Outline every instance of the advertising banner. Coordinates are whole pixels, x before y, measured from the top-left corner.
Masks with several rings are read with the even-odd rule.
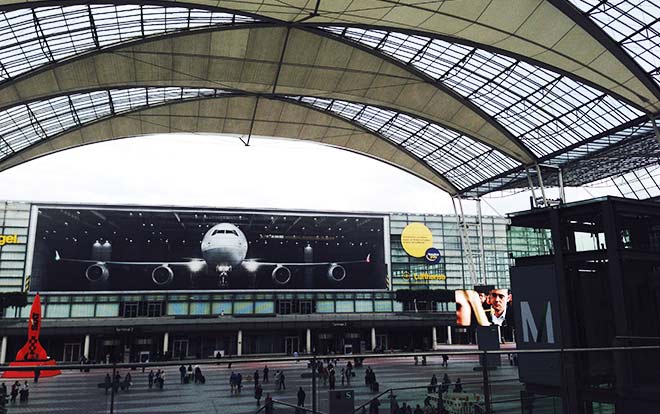
[[[165,210],[126,208],[39,207],[38,211],[31,274],[31,291],[100,291],[222,289],[385,289],[387,273],[384,244],[385,220],[383,216],[272,212]]]
[[[510,289],[504,288],[497,288],[493,286],[486,285],[476,286],[474,290],[455,290],[456,310],[457,318],[455,323],[459,326],[488,326],[495,325],[504,328],[513,328],[514,324],[514,310],[512,304],[512,295]]]

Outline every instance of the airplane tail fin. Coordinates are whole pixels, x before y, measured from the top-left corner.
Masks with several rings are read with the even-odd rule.
[[[58,251],[56,249],[55,251],[55,259],[56,261],[60,261],[61,259],[61,257]]]
[[[370,263],[371,261],[370,254],[368,254],[365,260],[366,263]]]

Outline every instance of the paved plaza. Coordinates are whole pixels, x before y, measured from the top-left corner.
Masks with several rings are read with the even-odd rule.
[[[198,413],[243,414],[254,413],[257,408],[252,381],[245,380],[258,369],[262,375],[263,363],[249,363],[233,364],[230,370],[225,363],[221,365],[201,365],[206,380],[205,384],[180,384],[178,366],[165,367],[166,376],[164,389],[148,388],[147,381],[148,370],[143,374],[140,369],[131,372],[134,386],[127,392],[121,391],[115,396],[114,413]],[[87,374],[77,371],[66,371],[60,376],[52,378],[42,378],[37,384],[30,382],[30,395],[28,404],[10,404],[8,413],[56,413],[67,414],[110,413],[110,397],[97,385],[103,381],[106,370],[93,370]],[[476,356],[455,356],[450,359],[448,368],[441,367],[441,357],[430,357],[426,366],[414,366],[412,357],[399,357],[384,359],[366,359],[364,367],[355,370],[356,374],[350,387],[356,391],[356,406],[374,397],[377,393],[371,393],[365,385],[364,376],[366,366],[371,366],[375,371],[381,392],[388,389],[427,385],[434,372],[440,381],[446,371],[453,382],[459,377],[465,384],[464,391],[482,393],[482,386],[468,384],[482,380],[482,372],[472,370],[477,364]],[[311,408],[311,380],[309,376],[301,377],[302,373],[310,373],[305,360],[298,362],[285,362],[269,363],[271,382],[264,385],[264,399],[268,392],[276,400],[295,404],[297,390],[301,385],[306,393],[306,406]],[[493,401],[518,398],[520,389],[517,380],[517,369],[508,365],[506,357],[503,357],[503,367],[489,374],[492,380],[512,380],[492,384]],[[396,392],[398,403],[422,404],[426,394],[425,389]],[[232,370],[243,375],[243,389],[240,395],[231,395],[229,379]],[[319,410],[327,412],[328,387],[319,382]],[[277,391],[273,378],[276,371],[284,368],[286,391]],[[494,406],[497,412],[519,412],[520,403],[511,402]],[[275,413],[294,413],[292,408],[276,408]],[[389,403],[383,398],[380,412],[388,412]],[[350,388],[337,381],[337,389]],[[346,362],[339,361],[340,368]],[[120,371],[122,377],[127,373]]]

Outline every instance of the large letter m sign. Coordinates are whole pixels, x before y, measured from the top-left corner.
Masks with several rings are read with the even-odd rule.
[[[521,313],[521,317],[523,333],[523,342],[531,342],[540,343],[543,332],[544,330],[546,333],[547,343],[555,343],[552,316],[551,303],[548,301],[544,307],[544,314],[541,320],[541,326],[537,325],[529,305],[529,302],[525,301],[520,301]]]

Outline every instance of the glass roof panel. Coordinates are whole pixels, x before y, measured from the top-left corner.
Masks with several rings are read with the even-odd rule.
[[[660,3],[656,0],[570,0],[576,7],[586,15],[626,50],[629,55],[660,85]]]
[[[605,131],[622,123],[638,117],[643,114],[632,107],[590,87],[548,70],[501,55],[467,46],[421,36],[358,28],[326,27],[324,29],[336,35],[375,49],[417,69],[465,97],[505,127],[534,153],[541,157]]]
[[[305,104],[328,111],[348,120],[355,122],[368,130],[376,133],[428,163],[430,167],[442,174],[458,188],[464,188],[519,166],[518,162],[492,148],[470,138],[427,121],[378,107],[336,100],[308,97],[290,97]]]
[[[57,97],[46,100],[15,106],[0,112],[0,160],[30,145],[58,134],[70,129],[99,119],[108,116],[135,110],[148,105],[156,105],[175,100],[190,99],[207,96],[215,96],[225,92],[212,89],[180,88],[132,88],[128,89],[105,90]]]
[[[96,4],[90,5],[50,6],[0,12],[0,81],[5,81],[48,63],[55,62],[91,50],[127,41],[143,38],[148,36],[198,28],[229,25],[254,22],[253,18],[226,13],[180,7],[165,7],[150,5],[113,5]]]

